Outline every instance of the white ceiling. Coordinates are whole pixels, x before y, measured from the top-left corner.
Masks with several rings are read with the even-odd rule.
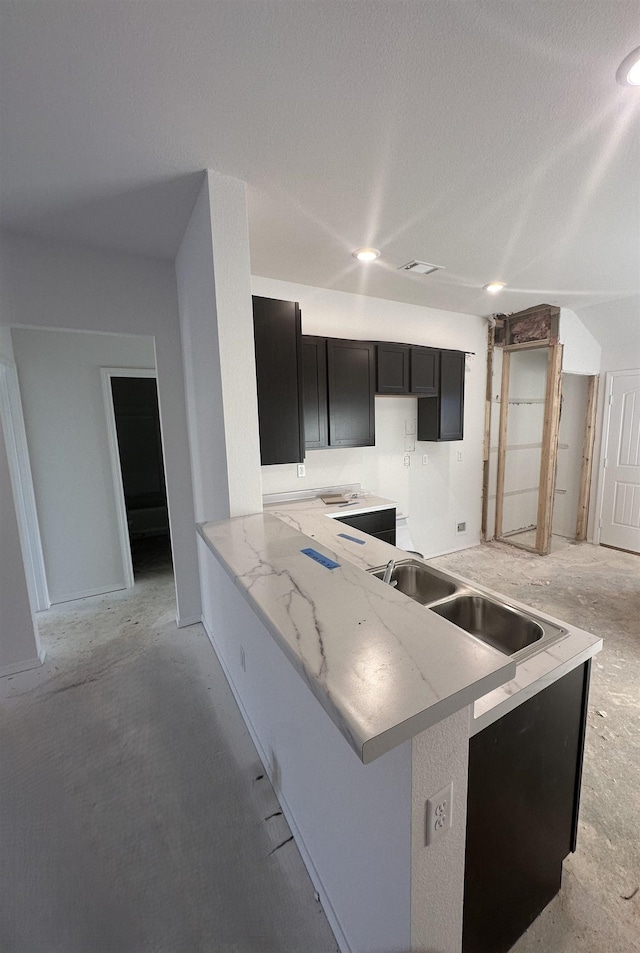
[[[576,309],[640,292],[640,90],[616,85],[615,72],[622,58],[640,43],[640,0],[390,0],[207,2],[2,0],[0,30],[0,226],[13,230],[162,257],[175,255],[205,166],[247,181],[253,274],[471,313],[518,310],[544,301]],[[415,257],[447,268],[429,278],[398,273],[397,267]],[[351,258],[352,248],[370,244],[382,250],[380,261],[363,266]],[[480,289],[490,278],[506,280],[509,290],[493,298]]]

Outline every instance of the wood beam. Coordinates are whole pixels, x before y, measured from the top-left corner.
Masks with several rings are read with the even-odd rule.
[[[598,376],[591,376],[588,380],[587,403],[586,407],[581,470],[578,501],[576,532],[576,539],[580,541],[586,540],[590,493],[597,406],[597,397],[599,380]]]
[[[562,345],[556,343],[549,347],[546,382],[545,405],[540,473],[536,539],[536,551],[541,555],[547,555],[550,551],[557,458],[561,400]]]
[[[501,381],[499,432],[498,441],[498,451],[495,520],[494,535],[502,538],[503,530],[503,519],[505,472],[507,439],[508,407],[510,368],[510,351],[503,352],[502,374]]]

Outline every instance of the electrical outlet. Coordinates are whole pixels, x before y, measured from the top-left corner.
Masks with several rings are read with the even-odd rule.
[[[456,522],[456,534],[465,534],[467,530],[466,524],[466,520]]]
[[[452,825],[452,782],[436,794],[427,800],[426,809],[426,845],[430,845],[444,834]]]
[[[422,456],[422,465],[424,466],[428,465],[428,454],[424,453]]]
[[[457,461],[460,462],[463,460],[463,451],[460,449],[458,449],[457,452]]]
[[[297,467],[297,478],[301,478],[305,477],[306,471],[305,464],[298,464]]]
[[[406,467],[410,467],[411,463],[411,458],[409,454],[408,453],[404,455],[404,466]]]

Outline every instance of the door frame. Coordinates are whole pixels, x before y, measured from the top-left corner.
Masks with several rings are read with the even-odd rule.
[[[116,507],[118,533],[126,588],[131,589],[134,585],[134,574],[128,526],[122,471],[117,436],[116,421],[111,384],[111,380],[116,377],[147,378],[155,378],[157,390],[157,370],[148,368],[124,368],[100,367],[106,421],[107,439]]]
[[[610,422],[613,386],[615,379],[620,378],[640,375],[640,368],[631,368],[633,369],[607,371],[605,378],[604,399],[602,415],[602,424],[600,446],[596,506],[596,519],[593,537],[594,544],[600,545],[602,516],[606,462],[610,432]]]
[[[34,611],[47,610],[51,604],[49,594],[37,511],[17,369],[15,363],[0,359],[0,427],[0,439],[2,439],[2,422],[4,421],[6,451],[11,475],[14,501],[25,562],[27,584]]]

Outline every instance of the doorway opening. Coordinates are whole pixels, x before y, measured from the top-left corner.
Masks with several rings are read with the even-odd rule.
[[[119,528],[128,585],[133,586],[136,579],[172,569],[169,523],[156,376],[155,372],[147,369],[122,369],[102,368],[103,385],[109,423],[112,464],[119,516]]]
[[[502,316],[489,331],[483,494],[483,539],[493,538],[540,555],[547,555],[553,548],[586,539],[594,440],[598,376],[562,373],[563,346],[559,342],[559,309],[547,304],[512,315]],[[491,431],[497,432],[497,447],[491,447]],[[496,453],[494,467],[490,452],[495,449]]]

